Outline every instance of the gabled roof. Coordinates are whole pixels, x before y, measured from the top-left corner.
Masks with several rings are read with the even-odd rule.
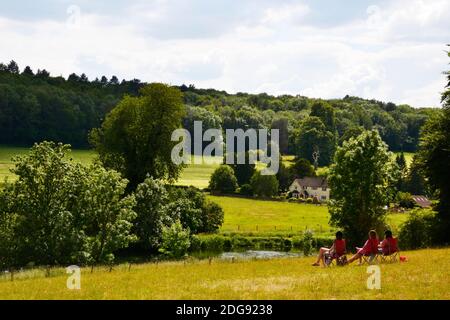
[[[294,184],[295,182],[299,185],[303,187],[323,188],[328,188],[328,186],[327,179],[323,177],[304,177],[306,178],[296,179],[294,180]]]
[[[416,203],[418,205],[421,207],[426,208],[431,206],[431,201],[426,197],[422,195],[412,195],[412,198]]]

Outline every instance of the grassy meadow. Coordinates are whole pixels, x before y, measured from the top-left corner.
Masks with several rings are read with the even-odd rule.
[[[317,233],[331,233],[333,229],[328,225],[329,215],[327,206],[323,205],[304,204],[252,199],[233,197],[208,196],[209,199],[219,204],[224,210],[225,214],[224,223],[220,230],[221,232],[262,233],[275,233],[295,231],[303,231],[306,229],[310,229]],[[407,214],[390,214],[387,219],[394,231],[402,222],[406,220]]]
[[[110,273],[108,268],[95,268],[92,274],[89,268],[81,269],[81,290],[68,290],[66,286],[67,276],[64,269],[52,269],[48,278],[43,270],[32,270],[16,275],[12,282],[7,274],[0,278],[0,299],[450,299],[450,284],[447,280],[450,276],[450,248],[401,252],[409,260],[403,263],[381,264],[381,290],[368,290],[366,286],[368,276],[366,267],[355,264],[344,267],[311,267],[314,257],[302,258],[282,258],[270,260],[246,260],[228,261],[213,259],[210,265],[206,260],[190,260],[183,262],[150,263],[130,266],[126,264],[115,267]]]
[[[29,148],[24,147],[20,147],[0,146],[0,183],[4,181],[6,177],[11,181],[15,179],[15,175],[10,172],[10,171],[14,166],[12,159],[15,156],[22,156],[28,154]],[[69,156],[74,160],[80,162],[84,164],[88,164],[92,162],[96,154],[91,150],[72,150]]]

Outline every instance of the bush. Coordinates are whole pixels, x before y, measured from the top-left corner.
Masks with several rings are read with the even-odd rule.
[[[312,231],[308,230],[304,232],[302,244],[304,257],[305,256],[307,256],[311,255],[313,248],[313,242],[314,240]]]
[[[225,238],[222,236],[217,235],[219,236],[211,236],[202,238],[202,240],[201,249],[205,251],[216,252],[220,252],[224,250],[225,242]]]
[[[406,192],[398,192],[396,198],[396,200],[399,206],[403,208],[411,209],[414,208],[415,204],[415,203],[410,193]]]
[[[132,209],[135,204],[134,196],[125,196],[127,181],[114,171],[109,171],[96,165],[87,168],[66,158],[70,146],[48,142],[43,142],[32,147],[28,155],[14,159],[15,167],[13,171],[19,178],[12,184],[7,184],[1,192],[0,221],[0,242],[9,247],[6,257],[0,253],[0,264],[25,265],[30,262],[37,264],[81,264],[89,262],[110,261],[114,258],[113,252],[128,245],[135,238],[131,233],[132,222],[136,215]]]
[[[224,222],[224,214],[223,210],[217,203],[207,200],[203,203],[202,210],[202,225],[201,232],[207,232],[209,233],[216,232]]]
[[[165,255],[171,258],[180,258],[185,256],[191,244],[190,241],[190,234],[188,229],[184,229],[180,221],[177,221],[169,227],[163,227],[162,232],[162,242],[159,251]]]
[[[209,184],[209,188],[211,192],[226,193],[234,193],[238,185],[233,169],[227,165],[222,165],[215,170],[211,176]]]
[[[168,206],[168,209],[176,219],[180,220],[184,228],[188,228],[192,234],[196,234],[204,232],[216,232],[223,223],[224,215],[222,208],[217,204],[206,199],[205,194],[196,188],[192,187],[186,188],[171,187],[169,194],[170,202]]]
[[[313,204],[313,198],[308,198],[304,201],[308,204]]]
[[[191,235],[190,240],[190,244],[189,251],[192,252],[196,252],[201,251],[202,240],[196,235]]]
[[[252,196],[253,194],[252,186],[249,184],[245,184],[241,186],[239,192],[241,195],[248,196]]]
[[[263,175],[258,171],[251,177],[251,185],[254,195],[261,197],[272,197],[278,194],[279,184],[277,179],[275,175]]]
[[[161,240],[162,228],[165,226],[170,226],[173,222],[173,217],[167,207],[168,199],[168,193],[162,182],[149,177],[145,181],[137,186],[135,193],[135,197],[137,202],[134,209],[137,214],[137,217],[134,223],[134,232],[137,236],[140,244],[144,249],[154,249],[158,247]]]
[[[427,247],[433,244],[433,236],[435,233],[436,224],[436,220],[435,213],[430,210],[417,209],[410,212],[407,220],[401,226],[399,237],[399,246],[403,249],[415,249]]]

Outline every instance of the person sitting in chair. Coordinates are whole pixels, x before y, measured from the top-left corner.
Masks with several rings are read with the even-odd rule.
[[[382,254],[387,256],[392,254],[396,252],[398,252],[397,239],[393,237],[392,233],[390,230],[386,230],[385,233],[385,239],[381,242],[380,246],[381,252]]]
[[[347,261],[347,265],[358,259],[360,260],[360,264],[361,264],[363,255],[364,256],[374,255],[377,255],[378,251],[378,246],[379,244],[377,232],[374,230],[370,230],[368,240],[367,240],[362,248],[355,248],[357,249],[357,253]]]
[[[316,262],[311,265],[316,266],[320,266],[320,262],[321,260],[324,266],[325,264],[325,254],[329,254],[332,255],[336,254],[338,256],[345,254],[346,250],[346,246],[345,239],[343,239],[343,234],[340,230],[335,234],[336,238],[333,242],[333,245],[329,248],[324,247],[320,248],[318,257]]]

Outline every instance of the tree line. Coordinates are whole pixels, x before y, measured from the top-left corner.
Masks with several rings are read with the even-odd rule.
[[[420,130],[425,122],[437,110],[429,108],[416,109],[409,106],[347,96],[341,99],[323,100],[291,95],[273,96],[266,94],[229,93],[212,89],[198,89],[192,85],[175,87],[182,92],[182,102],[186,110],[182,123],[183,127],[192,131],[194,121],[203,121],[204,128],[241,129],[275,128],[280,130],[280,150],[286,154],[294,154],[313,162],[312,153],[317,151],[319,165],[327,165],[331,162],[335,149],[350,137],[354,136],[365,130],[377,129],[391,151],[417,151]],[[137,79],[120,81],[115,75],[109,79],[104,76],[91,80],[84,74],[78,75],[73,73],[66,79],[59,76],[51,76],[45,69],[34,72],[28,65],[21,71],[16,62],[12,61],[7,64],[0,63],[0,144],[31,145],[35,142],[46,140],[61,141],[77,148],[89,147],[88,135],[91,129],[99,127],[108,113],[125,96],[136,97],[146,84]]]

